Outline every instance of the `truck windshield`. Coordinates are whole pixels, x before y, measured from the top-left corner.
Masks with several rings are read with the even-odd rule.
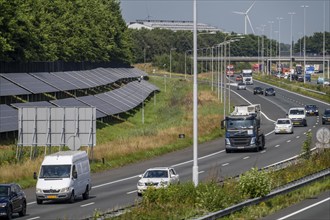
[[[227,123],[227,129],[230,130],[246,129],[250,129],[253,128],[254,122],[253,120],[228,120]]]
[[[71,165],[42,165],[40,173],[39,178],[69,178],[70,176]]]

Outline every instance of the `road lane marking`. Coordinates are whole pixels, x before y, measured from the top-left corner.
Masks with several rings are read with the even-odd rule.
[[[301,137],[299,136],[295,137],[298,139]]]
[[[92,203],[85,204],[80,206],[80,207],[84,207],[89,206],[95,204],[95,202],[90,202]]]
[[[316,203],[306,207],[290,214],[278,219],[279,220],[283,220],[299,213],[311,208],[320,204],[329,200],[330,200],[330,197],[329,197],[325,199]]]
[[[127,194],[132,194],[137,192],[137,190],[132,191],[125,193]]]
[[[38,217],[35,217],[27,219],[28,220],[32,220],[41,218],[39,217],[41,216],[36,216]]]
[[[204,171],[199,171],[198,173],[200,174],[206,172]]]
[[[226,166],[230,164],[228,163],[224,163],[226,164],[222,164],[222,166]]]
[[[31,205],[36,203],[36,201],[32,202],[26,204],[28,205]]]
[[[289,143],[292,141],[290,140],[285,141],[288,143]]]
[[[244,160],[249,158],[251,157],[247,156],[243,158]]]
[[[277,148],[281,145],[276,145],[275,148]]]
[[[264,150],[259,153],[266,153],[266,150]]]

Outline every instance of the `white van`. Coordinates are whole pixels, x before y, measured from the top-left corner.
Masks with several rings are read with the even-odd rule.
[[[62,151],[45,156],[40,169],[38,177],[35,171],[34,178],[37,179],[36,192],[36,198],[37,204],[41,204],[45,200],[60,200],[69,201],[70,203],[74,202],[76,197],[81,196],[85,199],[89,199],[89,192],[91,188],[90,168],[88,156],[86,152],[82,151]]]

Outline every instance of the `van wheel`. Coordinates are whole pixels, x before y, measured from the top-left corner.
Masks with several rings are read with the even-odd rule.
[[[69,203],[73,203],[75,201],[75,197],[74,192],[73,190],[69,199]]]
[[[89,192],[88,187],[87,185],[86,190],[83,194],[84,195],[82,195],[84,200],[87,200],[89,197]]]
[[[44,202],[42,200],[38,199],[36,199],[37,204],[42,204]]]

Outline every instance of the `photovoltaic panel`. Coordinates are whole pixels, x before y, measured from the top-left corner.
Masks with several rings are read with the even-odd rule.
[[[41,101],[39,102],[34,102],[18,103],[12,103],[11,105],[17,108],[22,107],[53,107],[55,106],[51,103],[46,101]]]
[[[129,105],[131,109],[135,108],[138,104],[138,102],[136,102],[134,98],[130,96],[126,93],[125,92],[123,88],[118,88],[120,89],[116,89],[110,92],[112,93],[108,94],[110,95],[118,99],[118,100],[122,100],[124,102],[128,105]]]
[[[82,77],[83,77],[92,83],[93,83],[93,87],[104,85],[107,84],[104,81],[97,76],[92,74],[91,72],[87,70],[88,71],[81,71],[77,72],[81,78]]]
[[[130,110],[130,107],[124,103],[125,102],[120,101],[110,94],[112,92],[106,92],[108,93],[104,93],[96,95],[96,97],[97,97],[103,100],[113,106],[120,110],[120,112],[124,112]]]
[[[109,78],[109,79],[111,82],[115,82],[121,79],[121,77],[111,74],[110,72],[103,68],[96,68],[98,69],[94,69],[93,71],[97,72],[108,78]]]
[[[100,99],[95,96],[85,96],[81,97],[76,98],[90,105],[95,107],[102,112],[108,115],[112,115],[117,114],[122,112],[121,110]]]
[[[70,74],[73,72],[53,72],[50,74],[52,74],[62,79],[71,83],[80,89],[84,89],[91,88],[92,86],[92,85],[85,82],[88,80],[83,79],[79,79],[74,76],[74,74]]]
[[[0,107],[0,132],[7,132],[14,131],[18,130],[18,110],[11,107],[7,105],[3,104],[1,104]]]
[[[65,98],[67,99],[62,99],[50,101],[52,103],[57,106],[62,107],[94,107],[80,101],[74,98]],[[97,109],[96,110],[96,116],[97,118],[101,118],[107,116],[106,114],[102,112]]]
[[[118,78],[111,76],[113,75],[107,74],[99,69],[93,69],[95,70],[90,70],[90,72],[94,75],[95,75],[101,79],[104,83],[104,85],[113,83],[117,81],[118,79]]]
[[[62,79],[53,74],[44,72],[39,72],[37,73],[31,73],[33,76],[45,82],[62,91],[73,90],[79,89],[80,88],[70,82]]]
[[[31,94],[31,92],[18,86],[10,81],[0,76],[0,96],[4,96],[19,95],[26,95]]]
[[[43,93],[48,92],[58,92],[59,90],[36,78],[29,74],[25,73],[5,73],[7,74],[2,74],[2,78],[3,77],[26,89],[30,91],[35,94]]]

